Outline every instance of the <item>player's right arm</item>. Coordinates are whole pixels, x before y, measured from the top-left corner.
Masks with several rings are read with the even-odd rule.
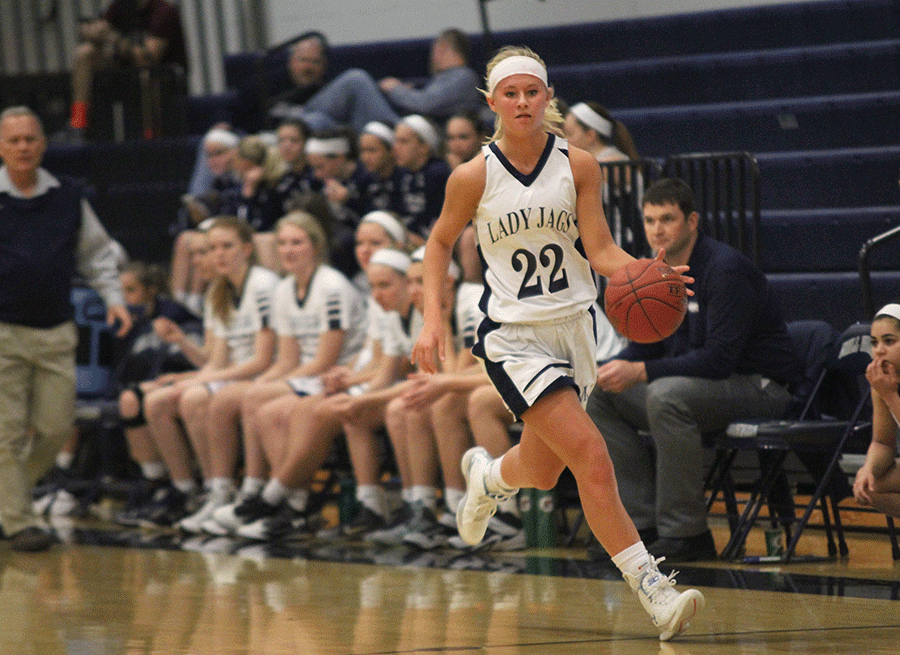
[[[576,208],[578,218],[579,234],[592,268],[601,275],[608,277],[614,272],[634,259],[617,245],[612,237],[601,203],[601,194],[602,178],[601,171],[594,157],[585,151],[575,147],[569,147],[569,159],[577,195]]]
[[[473,218],[484,191],[486,176],[486,165],[483,157],[476,157],[454,169],[447,182],[443,208],[429,235],[424,258],[424,285],[423,328],[412,353],[412,360],[423,372],[433,373],[437,371],[437,359],[444,360],[446,346],[442,323],[441,296],[453,247],[466,224]]]

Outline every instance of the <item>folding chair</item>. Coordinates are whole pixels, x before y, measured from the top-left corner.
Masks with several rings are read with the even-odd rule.
[[[833,353],[834,344],[839,334],[830,323],[823,321],[794,321],[787,325],[796,353],[803,366],[803,377],[793,391],[794,400],[783,418],[790,419],[801,419],[812,411],[811,397],[830,357]],[[716,448],[716,455],[707,473],[704,489],[708,490],[707,511],[711,510],[721,490],[724,494],[724,500],[731,533],[735,532],[738,522],[738,514],[735,488],[730,472],[736,453],[717,444],[720,434],[704,435],[704,445]],[[776,514],[788,514],[793,517],[793,504],[786,475],[782,472],[771,484],[778,495],[777,500],[771,493],[768,499],[774,527]],[[768,454],[764,453],[760,456],[761,467],[765,467]],[[789,530],[789,523],[782,518],[785,528]],[[791,508],[783,507],[789,503]]]
[[[739,451],[754,451],[768,453],[759,479],[722,554],[723,559],[736,559],[742,553],[747,537],[783,468],[789,454],[823,456],[826,463],[816,482],[817,486],[801,518],[795,522],[794,529],[782,559],[785,563],[792,559],[798,541],[816,507],[820,505],[828,541],[829,556],[833,557],[839,552],[843,557],[848,553],[840,519],[838,501],[826,492],[834,477],[843,474],[838,465],[844,448],[850,439],[863,439],[870,430],[870,422],[861,419],[869,405],[869,391],[864,379],[865,368],[871,360],[868,324],[856,324],[843,332],[817,380],[798,419],[774,421],[746,421],[733,423],[717,441],[717,446],[728,453],[722,466],[725,474]],[[834,521],[834,532],[831,526],[830,513]],[[837,532],[838,546],[833,540]]]

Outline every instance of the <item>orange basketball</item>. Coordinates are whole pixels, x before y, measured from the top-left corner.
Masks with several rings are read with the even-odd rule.
[[[608,318],[615,329],[629,340],[640,343],[658,342],[674,333],[684,319],[687,307],[686,289],[678,274],[662,261],[646,258],[638,259],[619,269],[609,279],[605,294],[605,310]]]

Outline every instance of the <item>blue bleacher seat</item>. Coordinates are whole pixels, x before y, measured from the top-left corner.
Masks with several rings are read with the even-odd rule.
[[[616,110],[614,115],[629,128],[639,152],[644,156],[662,157],[679,152],[743,150],[758,153],[783,151],[878,146],[888,143],[900,143],[900,123],[894,119],[900,112],[900,90],[869,93],[715,103]]]
[[[71,298],[74,309],[74,318],[78,333],[78,340],[76,353],[77,397],[80,401],[97,401],[113,398],[116,392],[114,372],[113,332],[106,324],[106,306],[97,292],[87,286],[76,286],[72,288]]]

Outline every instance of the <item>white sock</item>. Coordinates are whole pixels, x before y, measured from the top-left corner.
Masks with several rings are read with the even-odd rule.
[[[163,463],[154,461],[155,462],[144,462],[140,464],[140,467],[143,477],[148,480],[162,480],[166,475],[166,470]]]
[[[210,480],[209,487],[212,494],[222,497],[232,494],[234,491],[234,484],[232,480],[228,478],[214,478]]]
[[[309,493],[307,489],[299,488],[290,491],[286,497],[287,502],[290,507],[299,512],[305,512],[309,496]]]
[[[74,461],[74,454],[67,451],[60,451],[55,458],[55,462],[58,467],[62,469],[69,469]]]
[[[413,503],[420,502],[433,511],[435,510],[437,505],[438,489],[435,487],[423,485],[419,485],[411,487],[411,498]]]
[[[177,489],[183,493],[188,494],[195,493],[197,486],[193,479],[188,478],[183,480],[173,480],[172,485]]]
[[[276,477],[267,482],[262,491],[262,497],[263,501],[272,506],[276,506],[289,494],[291,490],[283,485]]]
[[[611,557],[613,563],[617,566],[622,573],[627,573],[632,576],[639,577],[650,563],[650,557],[643,542],[640,541]]]
[[[266,481],[260,478],[250,477],[245,477],[242,482],[241,489],[242,494],[247,495],[256,495],[260,493],[266,484]]]
[[[505,494],[515,493],[518,490],[504,481],[501,472],[501,464],[503,457],[493,459],[486,468],[484,481],[485,487],[488,491],[497,493],[497,492]]]
[[[450,513],[455,513],[465,493],[463,490],[450,488],[449,487],[444,490],[445,505]]]
[[[401,499],[404,504],[412,504],[412,488],[402,487],[401,490]]]
[[[362,485],[357,487],[356,492],[356,499],[363,505],[381,516],[386,516],[385,504],[383,496],[383,492],[381,487],[377,485]]]

